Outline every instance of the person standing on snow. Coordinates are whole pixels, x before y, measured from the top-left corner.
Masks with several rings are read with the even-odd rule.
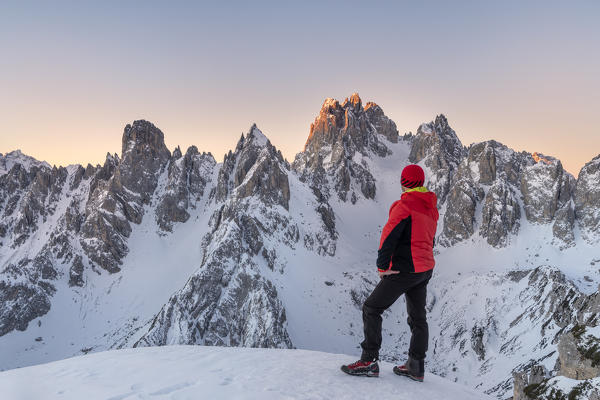
[[[344,365],[340,368],[347,374],[377,377],[379,373],[378,359],[382,340],[382,313],[392,305],[401,295],[405,294],[409,325],[411,330],[411,337],[407,363],[394,367],[393,371],[397,374],[422,382],[424,377],[424,361],[428,345],[428,327],[426,317],[426,291],[435,263],[433,252],[434,240],[439,216],[437,208],[437,196],[423,186],[425,178],[423,169],[417,165],[408,165],[402,170],[401,179],[403,193],[400,200],[395,201],[391,206],[388,220],[382,231],[377,260],[377,265],[380,281],[363,305],[364,340],[361,344],[362,350],[361,359],[349,365]]]

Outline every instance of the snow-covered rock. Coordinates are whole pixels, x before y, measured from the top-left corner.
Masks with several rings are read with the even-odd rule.
[[[420,125],[414,138],[411,138],[412,142],[409,160],[413,163],[421,163],[426,169],[426,185],[437,194],[441,204],[445,201],[450,190],[450,186],[453,176],[456,171],[461,160],[466,154],[466,150],[458,138],[455,132],[450,126],[447,119],[444,115],[438,115],[434,121]]]
[[[216,163],[211,153],[204,153],[200,154],[195,146],[190,146],[183,157],[178,146],[175,150],[168,164],[168,175],[164,186],[157,189],[161,193],[156,210],[157,224],[165,231],[172,231],[173,224],[186,222],[190,216],[188,208],[195,208],[196,202],[203,197],[206,187],[212,183],[208,180],[213,174]]]
[[[286,328],[286,315],[274,285],[262,275],[260,265],[265,262],[270,269],[274,268],[278,249],[272,248],[268,245],[279,232],[286,232],[288,242],[277,240],[282,245],[293,245],[298,241],[297,228],[290,219],[287,212],[290,193],[287,175],[287,165],[281,156],[254,124],[245,137],[241,138],[234,153],[228,155],[232,169],[219,175],[220,192],[230,194],[224,202],[216,201],[215,210],[211,219],[211,231],[202,239],[203,258],[199,262],[199,268],[180,291],[173,295],[151,323],[148,332],[135,342],[135,346],[175,344],[200,344],[257,347],[292,347]]]

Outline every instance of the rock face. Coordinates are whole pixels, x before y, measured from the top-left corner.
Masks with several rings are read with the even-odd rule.
[[[156,211],[156,217],[159,227],[165,231],[172,231],[173,224],[186,222],[190,215],[187,210],[204,196],[205,190],[211,179],[217,162],[210,153],[199,154],[196,146],[191,146],[183,157],[180,150],[176,148],[169,162],[167,182],[164,188],[160,188],[160,194]]]
[[[575,182],[572,178],[563,168],[559,160],[542,154],[533,153],[534,164],[525,167],[521,176],[521,189],[523,196],[525,214],[528,220],[535,223],[548,223],[552,221],[558,209],[562,208],[569,202],[573,188],[570,186]]]
[[[482,216],[482,221],[480,234],[487,239],[487,242],[494,247],[502,247],[508,245],[508,240],[509,234],[517,234],[519,229],[521,216],[520,207],[513,188],[502,180],[497,180],[488,190],[483,203]]]
[[[559,342],[558,347],[560,367],[559,374],[572,379],[582,380],[595,378],[600,376],[600,350],[598,347],[600,343],[600,339],[585,335],[585,326],[577,326],[572,330],[562,335]]]
[[[260,130],[254,124],[245,138],[242,134],[234,153],[230,151],[225,157],[222,168],[219,172],[216,194],[216,201],[223,201],[230,195],[235,195],[241,198],[256,195],[267,204],[279,204],[288,210],[290,197],[289,184],[287,176],[289,165],[283,158],[280,151],[276,150]],[[253,173],[249,174],[252,168]]]
[[[526,389],[532,385],[538,385],[545,381],[549,376],[548,372],[544,366],[538,365],[533,366],[529,372],[513,373],[514,383],[514,389],[513,400],[531,400],[531,397],[526,393]]]
[[[42,278],[42,271],[34,265],[33,260],[28,259],[24,259],[17,265],[10,264],[2,271],[2,280],[0,280],[0,336],[4,335],[9,332],[16,329],[22,331],[26,330],[30,321],[45,314],[50,310],[51,304],[50,298],[54,293],[56,289],[49,281],[48,276]]]
[[[264,261],[271,270],[277,266],[277,250],[266,246],[266,239],[282,233],[281,242],[291,246],[298,241],[297,227],[291,223],[287,213],[290,197],[286,163],[279,152],[266,139],[257,127],[253,126],[248,134],[240,139],[235,152],[227,154],[219,176],[215,199],[220,205],[211,219],[211,231],[202,241],[204,256],[199,269],[179,292],[175,294],[157,315],[146,333],[136,342],[135,346],[175,344],[194,344],[259,347],[293,347],[286,329],[286,315],[274,285],[261,274],[259,264]]]
[[[530,400],[535,399],[597,399],[600,394],[600,343],[600,339],[586,332],[587,327],[583,325],[576,325],[561,335],[558,344],[558,357],[555,367],[555,377],[540,365],[533,365],[528,372],[513,372],[514,382],[514,399]],[[565,377],[577,381],[565,386]]]
[[[477,204],[483,197],[483,190],[470,179],[459,179],[452,187],[447,198],[446,207],[447,211],[444,215],[443,222],[442,236],[439,243],[450,246],[468,238],[474,233],[475,213]]]
[[[38,162],[16,151],[0,157],[0,166],[4,172],[0,177],[0,248],[2,252],[2,263],[0,267],[0,336],[15,330],[25,330],[30,321],[47,313],[51,306],[51,298],[55,291],[55,281],[59,276],[57,264],[71,262],[74,250],[69,240],[73,233],[66,231],[67,224],[65,218],[57,218],[64,213],[65,204],[61,202],[69,188],[74,186],[74,174],[70,174],[65,167],[51,168],[45,163]],[[41,236],[44,240],[41,244],[31,245],[35,237],[38,244]],[[22,252],[23,247],[30,250],[26,253]]]
[[[158,178],[171,156],[164,143],[164,134],[148,121],[139,120],[125,127],[122,140],[122,152],[121,159],[108,156],[104,166],[108,179],[104,180],[99,177],[87,203],[85,220],[82,226],[82,238],[80,243],[90,260],[109,272],[119,272],[122,258],[128,253],[126,241],[131,232],[130,222],[140,224],[144,213],[143,206],[149,204],[151,196],[158,183]],[[111,170],[115,171],[109,176]]]
[[[421,163],[427,168],[426,173],[426,186],[437,194],[440,203],[445,202],[447,196],[450,191],[450,186],[452,178],[458,167],[461,160],[465,155],[466,151],[454,131],[449,125],[445,115],[438,115],[435,120],[429,123],[421,125],[418,129],[416,134],[413,139],[409,159],[413,163]]]
[[[363,158],[373,154],[383,158],[391,153],[385,142],[397,143],[399,138],[395,123],[385,116],[381,108],[374,103],[368,102],[363,109],[362,101],[356,92],[341,104],[336,100],[330,98],[326,99],[319,114],[310,128],[310,133],[303,152],[297,155],[293,165],[294,170],[298,171],[304,181],[309,181],[314,190],[324,199],[328,199],[332,189],[342,201],[351,200],[354,204],[360,195],[367,199],[373,199],[376,194],[376,181]]]
[[[584,166],[580,172],[576,183],[575,200],[575,213],[583,238],[590,243],[597,243],[600,238],[600,184],[600,154]]]
[[[574,228],[576,219],[575,206],[575,178],[563,169],[559,160],[536,153],[516,152],[493,140],[474,144],[465,150],[444,116],[439,116],[435,122],[421,125],[416,135],[410,137],[411,143],[410,161],[421,164],[426,170],[426,185],[438,195],[438,205],[442,209],[443,221],[439,243],[448,247],[473,237],[478,232],[491,246],[499,248],[510,245],[510,238],[518,234],[521,225],[522,207],[528,221],[537,224],[552,224],[553,244],[562,250],[575,244]]]

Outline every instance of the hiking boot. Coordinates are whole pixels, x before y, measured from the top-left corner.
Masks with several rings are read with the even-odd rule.
[[[363,376],[372,377],[379,377],[379,368],[378,364],[376,360],[370,361],[365,361],[359,360],[349,365],[343,365],[340,369],[344,372],[351,375]]]
[[[407,377],[411,379],[419,382],[423,382],[424,378],[424,360],[414,360],[409,357],[407,362],[403,365],[394,367],[393,372],[398,375]]]

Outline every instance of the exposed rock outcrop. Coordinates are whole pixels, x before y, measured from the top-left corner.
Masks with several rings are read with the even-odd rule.
[[[530,392],[532,385],[538,385],[545,381],[549,376],[549,374],[545,367],[540,365],[535,365],[527,372],[523,372],[513,373],[514,387],[513,400],[531,400]]]
[[[452,187],[447,197],[446,212],[443,219],[443,228],[440,243],[449,246],[471,237],[474,233],[475,213],[477,204],[483,197],[483,191],[479,186],[469,179],[459,179]]]
[[[560,365],[559,374],[572,379],[582,380],[600,377],[600,339],[586,334],[586,326],[577,325],[574,329],[562,335],[558,344],[559,360]]]
[[[575,195],[575,215],[583,237],[590,243],[597,243],[600,238],[600,154],[583,166],[577,179]]]
[[[122,142],[122,154],[120,160],[108,156],[103,168],[98,174],[90,189],[90,197],[86,205],[85,220],[82,226],[82,237],[80,243],[90,260],[109,272],[119,272],[122,258],[128,253],[126,241],[131,232],[130,222],[140,224],[144,213],[143,206],[149,203],[152,195],[158,183],[158,178],[171,156],[164,143],[164,134],[148,121],[139,120],[125,127]]]
[[[521,215],[520,211],[520,207],[512,188],[502,180],[497,180],[488,190],[484,200],[482,211],[482,219],[480,231],[481,236],[487,238],[487,242],[494,247],[502,247],[507,245],[509,241],[508,239],[510,234],[516,234],[519,228]]]
[[[523,199],[525,214],[528,220],[535,223],[550,223],[554,218],[556,211],[566,204],[570,199],[572,189],[570,185],[572,181],[568,173],[564,170],[560,161],[555,158],[536,153],[531,156],[535,160],[535,164],[527,166],[522,170],[521,179],[521,191],[523,195]]]
[[[446,201],[446,197],[450,191],[450,187],[453,176],[456,171],[461,160],[466,154],[466,150],[458,138],[454,130],[450,127],[446,118],[444,115],[438,115],[435,120],[429,123],[420,125],[413,139],[409,159],[413,163],[422,163],[428,170],[426,173],[426,186],[436,193],[441,204]]]
[[[396,143],[399,139],[398,132],[393,121],[386,117],[381,108],[374,103],[368,102],[363,109],[362,101],[356,92],[341,104],[336,100],[330,98],[326,99],[319,114],[311,126],[309,135],[303,151],[296,156],[293,167],[299,173],[304,181],[309,181],[314,190],[319,192],[318,197],[329,198],[332,189],[342,201],[350,200],[355,203],[359,195],[372,200],[376,194],[376,180],[370,172],[365,160],[371,153],[381,158],[391,154],[386,142]]]
[[[0,282],[0,337],[13,330],[24,331],[32,320],[45,314],[50,310],[51,304],[50,298],[56,291],[55,287],[48,281],[53,278],[52,273],[48,276],[48,270],[43,277],[43,267],[34,264],[34,260],[24,258],[16,265],[11,263],[1,271]]]
[[[283,206],[287,210],[289,206],[290,192],[287,174],[290,165],[284,160],[280,151],[276,149],[258,128],[254,124],[246,136],[242,135],[236,146],[235,152],[229,152],[225,157],[222,168],[219,172],[216,193],[216,201],[223,201],[229,196],[235,196],[239,198],[244,198],[255,195],[267,204]]]
[[[210,153],[199,154],[196,146],[191,146],[183,157],[179,148],[174,151],[168,166],[168,175],[165,187],[161,190],[156,211],[156,216],[159,227],[165,231],[171,231],[174,223],[187,221],[189,217],[188,208],[195,208],[195,204],[204,196],[206,187],[212,184],[212,177],[216,162]]]
[[[235,152],[228,154],[220,172],[215,194],[217,202],[224,202],[211,217],[210,223],[212,230],[202,240],[204,255],[200,268],[179,292],[175,293],[154,319],[147,332],[136,342],[135,346],[174,344],[196,344],[257,347],[293,347],[287,331],[285,311],[273,284],[261,274],[259,264],[266,263],[270,270],[283,267],[278,260],[278,250],[267,246],[268,239],[277,236],[282,243],[292,246],[299,240],[298,227],[291,222],[287,213],[290,195],[287,174],[287,162],[254,125],[248,134],[240,139]]]

